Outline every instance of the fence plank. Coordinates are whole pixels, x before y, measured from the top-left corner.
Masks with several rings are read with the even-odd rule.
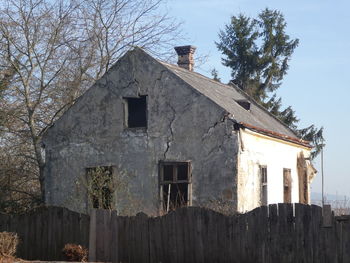
[[[274,205],[269,205],[269,227],[270,231],[269,242],[269,249],[268,262],[280,262],[279,259],[279,251],[277,250],[278,244],[278,235],[279,237],[278,228],[278,209],[276,204],[272,204]]]
[[[320,255],[321,249],[321,238],[322,218],[322,208],[318,207],[319,206],[312,205],[311,208],[311,217],[312,223],[311,221],[312,229],[312,240],[313,259],[315,263],[318,262],[322,263],[324,259],[325,258]]]
[[[119,219],[118,221],[117,211],[112,211],[111,215],[110,224],[111,237],[110,244],[110,261],[114,263],[118,263],[119,262],[118,245],[119,247],[118,238],[118,227]]]
[[[96,228],[96,210],[94,209],[92,209],[90,215],[90,222],[89,247],[89,254],[88,258],[90,262],[95,262],[96,260],[96,233],[97,235]]]
[[[340,250],[341,252],[339,256],[340,262],[344,263],[346,262],[350,262],[350,216],[343,216],[340,218],[338,218],[340,227],[340,238],[341,236]],[[334,250],[334,247],[332,247],[332,250]]]
[[[194,248],[195,258],[196,262],[204,262],[205,256],[204,258],[203,238],[203,214],[207,210],[203,210],[199,208],[193,208],[196,210],[192,210],[193,212],[193,220],[192,225],[193,223],[194,237],[195,242],[194,244]]]

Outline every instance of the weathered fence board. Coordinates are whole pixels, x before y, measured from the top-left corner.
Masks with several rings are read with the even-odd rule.
[[[256,208],[249,213],[232,216],[226,216],[207,209],[194,207],[182,208],[161,217],[150,217],[141,213],[136,216],[128,217],[118,216],[116,211],[96,210],[92,212],[91,217],[70,211],[64,208],[52,207],[43,208],[25,215],[12,216],[0,214],[0,231],[9,231],[18,233],[22,241],[18,249],[18,256],[24,259],[33,260],[63,260],[62,249],[66,243],[79,244],[89,248],[89,260],[117,262],[143,262],[148,263],[167,262],[171,263],[196,262],[238,262],[242,263],[259,262],[264,263],[285,262],[313,262],[322,263],[330,262],[343,263],[350,262],[350,216],[335,217],[328,213],[327,224],[323,219],[323,213],[321,207],[298,204],[280,204]]]

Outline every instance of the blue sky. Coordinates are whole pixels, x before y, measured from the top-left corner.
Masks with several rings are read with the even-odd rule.
[[[292,105],[299,118],[301,128],[314,123],[318,127],[324,126],[325,131],[326,147],[324,152],[325,182],[325,189],[327,193],[350,196],[350,167],[350,144],[348,136],[350,129],[350,89],[349,85],[350,69],[350,14],[350,1],[346,0],[331,1],[321,0],[277,0],[273,1],[249,0],[224,0],[220,1],[208,0],[168,0],[167,5],[170,15],[184,22],[182,28],[187,37],[186,41],[179,41],[179,45],[191,44],[197,46],[197,53],[209,55],[208,61],[195,70],[209,77],[211,69],[215,67],[218,71],[222,81],[226,83],[230,78],[230,70],[221,64],[221,55],[213,42],[218,41],[218,33],[229,21],[231,16],[241,13],[254,17],[264,8],[277,9],[283,13],[288,24],[286,31],[292,38],[299,38],[300,43],[292,57],[289,71],[277,95],[282,96],[284,106]],[[315,162],[315,167],[320,171],[312,185],[312,192],[321,192],[321,176],[320,161],[318,157]]]

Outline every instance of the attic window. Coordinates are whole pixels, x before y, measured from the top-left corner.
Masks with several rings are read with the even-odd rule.
[[[241,99],[239,100],[235,100],[238,104],[246,110],[248,110],[246,111],[250,110],[251,103],[249,103],[251,102],[245,99]]]
[[[125,114],[126,126],[129,128],[146,128],[147,126],[147,96],[141,96],[137,98],[125,98],[126,104]]]

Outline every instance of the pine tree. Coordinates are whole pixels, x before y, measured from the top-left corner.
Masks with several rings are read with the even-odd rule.
[[[299,43],[299,39],[291,39],[285,31],[287,24],[282,13],[276,10],[271,10],[267,8],[262,10],[256,19],[251,18],[241,14],[232,17],[230,23],[225,26],[225,30],[219,31],[219,42],[216,42],[217,47],[225,57],[221,59],[224,65],[232,69],[230,82],[236,85],[243,90],[255,100],[262,105],[295,132],[300,138],[311,141],[314,147],[315,147],[311,157],[316,157],[324,145],[323,132],[323,128],[318,129],[313,125],[303,129],[298,129],[297,124],[299,120],[291,106],[282,109],[282,99],[277,97],[276,90],[281,86],[283,78],[287,73],[289,66],[289,61],[295,49]]]
[[[221,78],[219,77],[218,72],[214,67],[211,72],[211,74],[213,78],[213,80],[220,82],[221,82]]]

